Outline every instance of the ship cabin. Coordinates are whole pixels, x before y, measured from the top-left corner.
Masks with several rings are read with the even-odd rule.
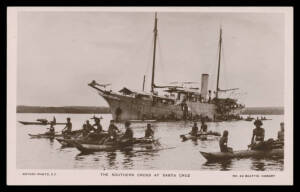
[[[155,93],[156,94],[151,94],[146,92],[140,91],[135,90],[124,87],[124,88],[119,91],[123,96],[126,96],[138,99],[148,101],[152,101],[154,105],[155,104],[161,103],[162,104],[167,104],[171,105],[175,104],[175,102],[174,98],[172,98],[166,95],[167,96],[159,96],[159,95]]]
[[[198,90],[198,88],[170,88],[164,91],[167,92],[174,97],[174,95],[176,95],[175,98],[176,100],[181,102],[185,101],[194,102],[198,102],[203,103],[208,102],[208,101],[205,96],[202,95]]]

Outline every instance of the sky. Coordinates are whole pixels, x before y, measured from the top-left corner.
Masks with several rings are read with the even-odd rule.
[[[102,83],[112,83],[111,89],[118,91],[124,86],[135,89],[142,90],[143,76],[146,75],[146,90],[150,90],[153,44],[154,13],[150,12],[35,12],[19,12],[18,19],[17,105],[60,106],[80,105],[85,106],[108,106],[104,99],[99,96],[96,91],[87,85],[92,80]],[[220,89],[239,88],[235,96],[239,96],[240,101],[249,107],[270,106],[283,106],[284,98],[284,15],[280,13],[216,13],[158,12],[158,38],[155,81],[157,85],[163,85],[176,81],[186,81],[201,82],[201,73],[209,73],[209,89],[216,90],[219,30],[222,26],[223,34],[223,41],[221,62]]]

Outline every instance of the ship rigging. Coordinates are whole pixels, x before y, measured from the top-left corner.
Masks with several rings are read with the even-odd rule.
[[[198,119],[204,119],[211,120],[222,119],[226,120],[231,116],[237,115],[243,107],[242,105],[238,104],[236,100],[229,98],[223,99],[219,98],[219,92],[224,92],[231,91],[236,89],[221,90],[219,87],[219,82],[221,58],[222,34],[222,28],[220,28],[219,45],[218,72],[217,77],[216,94],[214,98],[212,98],[211,92],[208,88],[208,84],[209,74],[202,74],[201,85],[200,92],[198,87],[189,88],[184,86],[184,84],[191,84],[194,82],[184,82],[181,86],[173,85],[155,85],[156,52],[158,29],[158,22],[157,13],[155,13],[153,35],[154,35],[152,64],[151,87],[150,93],[144,91],[145,85],[145,75],[143,79],[143,91],[139,91],[131,89],[125,87],[118,92],[109,91],[102,89],[100,84],[93,80],[89,85],[90,86],[98,91],[99,95],[105,99],[109,105],[113,117],[116,121],[133,120],[144,120],[148,119],[163,120]],[[170,95],[158,95],[155,89],[162,89]]]

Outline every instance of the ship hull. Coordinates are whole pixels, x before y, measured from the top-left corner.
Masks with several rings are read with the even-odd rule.
[[[162,120],[183,119],[184,114],[181,105],[171,104],[157,103],[153,104],[152,100],[148,100],[138,99],[137,98],[114,94],[107,95],[102,93],[98,93],[108,102],[113,119],[117,121],[136,120],[147,120],[151,119],[156,120]],[[189,114],[192,116],[196,116],[196,115],[213,119],[216,112],[216,107],[214,104],[195,102],[187,102]],[[117,112],[119,109],[119,114]]]

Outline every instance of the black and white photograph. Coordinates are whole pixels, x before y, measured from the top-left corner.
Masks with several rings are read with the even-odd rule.
[[[163,179],[170,179],[172,183],[181,178],[181,184],[192,184],[207,183],[204,179],[198,178],[192,174],[201,174],[201,178],[205,178],[205,173],[210,174],[209,180],[214,179],[213,174],[219,179],[216,183],[233,180],[237,184],[246,184],[250,180],[269,177],[266,183],[270,183],[272,179],[288,184],[292,182],[293,153],[292,90],[293,86],[292,51],[292,8],[201,8],[197,9],[179,8],[114,8],[27,8],[9,8],[8,19],[13,18],[8,27],[8,55],[8,62],[14,63],[8,67],[8,82],[13,85],[8,90],[10,120],[8,130],[8,158],[12,159],[9,164],[18,174],[9,178],[27,178],[20,183],[32,182],[33,175],[45,174],[55,180],[56,174],[61,178],[64,171],[75,177],[80,175],[82,171],[97,171],[99,176],[112,179],[127,179],[141,177],[149,183],[154,176]],[[235,179],[235,177],[247,177],[247,172],[254,177],[247,180]],[[226,175],[227,179],[221,179],[220,175]],[[97,184],[105,184],[103,179]]]

